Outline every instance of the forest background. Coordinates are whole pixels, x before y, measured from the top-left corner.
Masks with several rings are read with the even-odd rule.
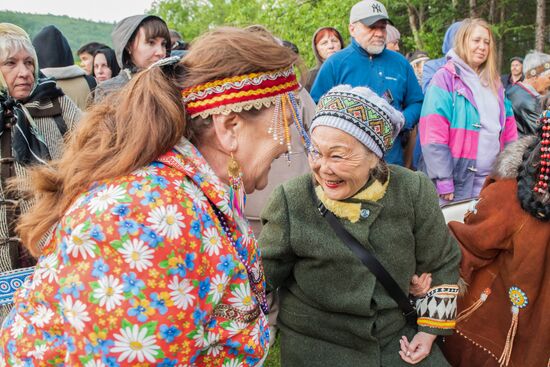
[[[426,51],[432,59],[442,57],[441,47],[446,28],[455,21],[468,17],[482,17],[490,22],[496,37],[499,67],[507,73],[509,57],[524,56],[529,50],[536,49],[550,53],[550,25],[546,24],[550,18],[550,0],[380,0],[386,7],[393,23],[401,33],[402,53],[418,50]],[[252,24],[262,24],[280,38],[295,43],[307,65],[312,67],[315,63],[311,44],[312,36],[317,28],[324,26],[333,26],[339,30],[348,44],[350,39],[348,29],[350,9],[358,0],[159,0],[154,3],[152,12],[160,16],[168,22],[169,26],[181,32],[186,40],[191,40],[210,28],[220,25],[230,25],[245,26]]]
[[[550,24],[550,0],[380,0],[386,6],[392,21],[402,34],[402,54],[416,50],[425,50],[431,58],[441,57],[441,45],[447,27],[455,21],[471,16],[482,17],[490,22],[496,37],[499,67],[504,73],[508,72],[508,59],[513,56],[523,56],[530,50],[535,49],[550,53]],[[307,66],[312,67],[315,63],[311,43],[312,34],[321,26],[333,26],[339,30],[348,44],[350,39],[348,30],[349,12],[356,0],[156,0],[149,13],[158,15],[167,21],[169,27],[178,30],[188,43],[207,30],[223,25],[246,26],[253,24],[262,24],[280,38],[296,44]],[[114,26],[110,23],[101,23],[72,18],[65,16],[41,15],[2,11],[0,15],[0,22],[10,22],[21,26],[33,37],[43,26],[54,24],[66,35],[74,53],[82,44],[93,41],[111,44],[110,33]]]

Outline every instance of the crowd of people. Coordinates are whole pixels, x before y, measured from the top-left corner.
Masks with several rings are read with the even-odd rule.
[[[89,366],[262,366],[275,339],[279,338],[281,366],[544,366],[550,363],[550,329],[544,314],[550,303],[550,189],[550,55],[535,51],[510,59],[510,75],[499,76],[495,39],[490,24],[481,19],[465,19],[448,26],[439,60],[420,50],[401,55],[400,34],[383,4],[375,0],[361,0],[349,10],[349,42],[331,25],[322,25],[311,37],[316,66],[307,71],[294,44],[280,39],[261,25],[214,28],[188,44],[157,15],[134,15],[117,22],[112,33],[112,47],[94,41],[78,49],[79,67],[64,35],[52,24],[31,38],[16,24],[0,24],[0,366],[78,365]],[[442,208],[467,200],[470,204],[463,221],[446,223]]]

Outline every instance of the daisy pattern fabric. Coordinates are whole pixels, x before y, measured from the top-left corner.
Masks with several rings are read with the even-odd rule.
[[[148,166],[127,176],[99,182],[78,198],[61,220],[50,243],[46,246],[32,277],[28,279],[15,295],[15,307],[5,321],[0,332],[0,366],[55,366],[64,365],[101,366],[261,366],[268,350],[269,334],[266,317],[260,306],[265,296],[265,282],[258,248],[251,231],[234,217],[228,201],[228,188],[215,175],[200,153],[186,140]],[[222,226],[222,220],[229,229],[227,235]]]

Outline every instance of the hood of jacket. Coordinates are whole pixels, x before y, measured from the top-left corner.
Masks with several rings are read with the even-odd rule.
[[[70,65],[70,66],[50,68],[45,68],[41,69],[42,73],[48,77],[53,78],[57,80],[61,80],[70,79],[78,77],[85,76],[86,74],[83,69],[75,65]]]
[[[32,42],[37,54],[38,64],[41,69],[46,68],[64,67],[74,65],[74,60],[71,49],[67,40],[60,30],[52,25],[50,25],[43,28],[34,38]]]
[[[315,43],[315,39],[318,33],[326,29],[334,31],[341,44],[341,49],[344,49],[344,42],[342,37],[340,33],[336,28],[332,27],[322,27],[317,29],[313,35],[312,40],[312,48],[316,59],[317,67],[320,67],[323,63],[323,61],[318,53]]]
[[[153,15],[135,15],[125,18],[118,23],[117,23],[114,29],[111,34],[112,41],[116,56],[117,61],[121,69],[125,68],[125,65],[128,60],[124,58],[124,50],[133,34],[136,32],[142,22],[147,19],[152,18],[156,18],[164,22],[161,18]]]
[[[454,46],[454,38],[456,34],[462,23],[461,21],[458,21],[449,26],[445,34],[444,39],[442,46],[442,49],[443,55],[446,55],[448,51],[450,51]]]

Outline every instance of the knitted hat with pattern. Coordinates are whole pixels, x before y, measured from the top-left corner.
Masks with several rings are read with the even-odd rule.
[[[404,117],[402,113],[391,106],[388,102],[366,87],[359,87],[353,88],[348,85],[341,85],[333,88],[320,98],[310,129],[311,133],[317,126],[326,126],[335,128],[343,131],[354,137],[381,159],[385,152],[390,149],[404,123]]]

